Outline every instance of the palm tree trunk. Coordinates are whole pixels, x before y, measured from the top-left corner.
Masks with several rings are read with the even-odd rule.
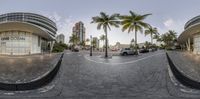
[[[105,42],[103,39],[103,51],[104,53]]]
[[[138,55],[137,43],[137,30],[135,30],[135,49]]]
[[[151,44],[153,44],[153,40],[152,33],[151,34]]]
[[[135,29],[135,48],[137,44],[137,31]]]
[[[107,50],[108,46],[107,43],[108,45],[107,41],[108,43],[107,38],[107,28],[105,28],[105,37],[106,35],[105,39],[106,37],[105,44],[106,42],[105,47],[106,45],[105,54],[105,58],[109,57],[108,56],[108,48]]]

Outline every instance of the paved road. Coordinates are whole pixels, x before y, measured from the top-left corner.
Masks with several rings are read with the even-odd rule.
[[[101,58],[97,56],[90,57],[83,52],[77,53],[65,52],[60,72],[56,78],[51,84],[44,88],[39,90],[32,91],[25,93],[15,93],[13,94],[8,92],[1,97],[27,99],[27,97],[35,99],[42,99],[46,98],[51,99],[62,99],[75,98],[94,99],[92,98],[99,99],[159,99],[179,99],[188,98],[188,99],[200,97],[199,92],[193,91],[189,89],[182,89],[178,86],[175,86],[170,79],[168,71],[168,65],[166,57],[164,51],[158,51],[153,53],[143,54],[139,56],[128,56],[128,58],[124,57],[124,61],[121,61],[121,56],[115,56],[111,59],[106,60]],[[119,63],[117,60],[120,60],[120,65]]]

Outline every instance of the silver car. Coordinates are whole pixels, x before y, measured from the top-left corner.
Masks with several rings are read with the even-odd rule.
[[[128,48],[122,48],[120,52],[120,55],[124,55],[122,56],[129,55],[136,55],[137,53],[134,49]]]

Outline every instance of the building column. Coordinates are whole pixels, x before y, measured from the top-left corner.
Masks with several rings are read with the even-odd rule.
[[[190,53],[191,49],[190,38],[188,38],[188,41],[186,43],[187,51],[189,51]]]
[[[50,52],[52,52],[55,41],[50,41]]]

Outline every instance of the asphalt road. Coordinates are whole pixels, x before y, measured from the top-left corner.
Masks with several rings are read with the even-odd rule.
[[[196,98],[200,98],[200,92],[185,88],[180,87],[174,83],[172,81],[169,76],[168,69],[168,65],[166,57],[164,51],[156,51],[158,52],[153,52],[145,54],[141,54],[140,56],[113,56],[112,59],[104,59],[100,56],[96,56],[90,57],[87,53],[83,52],[74,53],[70,52],[65,52],[63,59],[61,68],[59,73],[52,83],[46,87],[32,91],[22,92],[5,92],[0,97],[5,98],[25,99],[29,98],[38,99],[71,99],[71,98],[75,99],[79,98],[84,99],[181,99],[185,98],[187,99]]]

